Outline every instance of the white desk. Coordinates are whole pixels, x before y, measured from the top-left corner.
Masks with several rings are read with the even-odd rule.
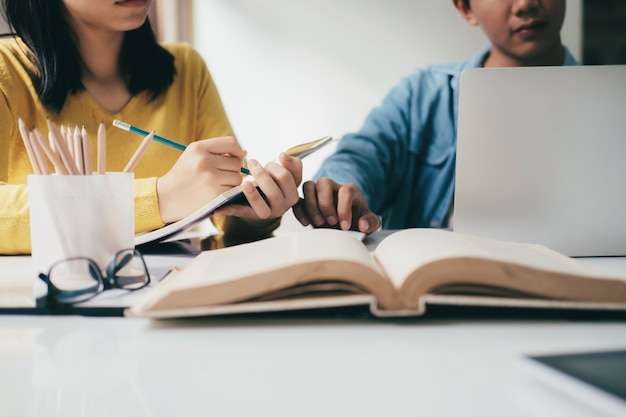
[[[140,319],[29,316],[0,316],[0,416],[188,416],[317,416],[321,415],[356,416],[391,416],[414,415],[437,416],[596,416],[593,411],[543,386],[517,367],[522,354],[618,348],[626,348],[626,322],[508,321],[414,321],[405,323],[328,320],[196,320],[180,322],[151,322]]]
[[[436,416],[597,416],[594,410],[541,384],[520,369],[521,355],[626,348],[626,321],[510,320],[480,320],[474,319],[393,321],[358,319],[203,319],[154,323],[144,319],[0,315],[0,416],[131,416],[135,417],[210,416],[396,416],[413,415]],[[618,274],[626,275],[626,259],[609,258],[592,261]],[[7,273],[0,266],[0,276]]]

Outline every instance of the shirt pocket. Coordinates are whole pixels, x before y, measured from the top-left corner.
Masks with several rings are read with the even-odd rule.
[[[441,140],[434,138],[433,140],[416,145],[416,149],[413,150],[417,156],[418,160],[422,161],[428,165],[435,166],[441,166],[449,159],[454,152],[454,146],[449,144],[449,139]]]

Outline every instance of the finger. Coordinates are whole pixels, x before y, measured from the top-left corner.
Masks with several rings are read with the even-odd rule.
[[[337,211],[340,227],[343,230],[350,230],[352,226],[353,206],[360,203],[355,200],[355,187],[349,184],[347,184],[340,187],[337,194]]]
[[[253,210],[260,219],[266,219],[270,217],[271,213],[271,208],[260,193],[253,183],[249,181],[243,183],[242,187],[244,194],[250,205]]]
[[[316,190],[317,194],[317,203],[320,211],[326,222],[331,225],[338,225],[338,217],[336,205],[337,197],[336,193],[340,186],[336,183],[328,178],[320,178],[317,182]]]
[[[239,159],[241,161],[245,156],[245,152],[234,137],[226,136],[228,137],[219,137],[201,140],[196,142],[191,143],[188,147],[197,147],[203,151],[206,152],[217,155],[222,155],[227,154]]]
[[[319,208],[318,204],[317,187],[315,182],[311,181],[307,181],[303,184],[302,188],[304,200],[304,203],[302,208],[314,226],[319,227],[323,226],[326,221],[325,220]]]
[[[236,173],[240,178],[241,174],[242,160],[236,157],[232,156],[228,154],[219,155],[215,155],[211,154],[208,158],[208,162],[210,166],[219,171]]]
[[[255,159],[250,159],[249,164],[250,170],[259,188],[264,194],[267,201],[276,203],[277,202],[282,201],[283,197],[281,189],[267,170]]]
[[[251,217],[254,212],[251,207],[247,205],[235,204],[230,204],[217,210],[212,215],[219,217],[232,216],[236,217],[247,218]]]
[[[340,220],[340,225],[343,230],[353,229],[365,233],[370,233],[378,229],[380,225],[380,218],[374,213],[370,209],[360,189],[355,184],[345,184],[338,190],[338,212]]]
[[[184,162],[189,164],[190,168],[189,171],[193,177],[193,181],[198,182],[198,185],[211,188],[217,186],[231,188],[240,185],[243,179],[239,170],[239,166],[237,162],[229,161],[226,157],[217,158],[213,158],[203,155],[194,159],[189,159]]]
[[[300,184],[302,180],[302,161],[298,158],[292,157],[283,152],[279,156],[280,164],[290,172],[295,182],[296,186]]]
[[[222,184],[238,185],[241,181],[240,169],[242,160],[235,156],[228,154],[216,154],[209,152],[209,148],[198,143],[195,143],[188,146],[183,154],[184,158],[184,165],[190,171],[202,173],[208,173],[212,172],[219,175],[221,181],[225,179],[224,174],[229,174],[227,182]]]
[[[372,212],[370,212],[362,216],[358,219],[358,231],[369,234],[377,230],[380,226],[380,218]]]
[[[298,202],[299,198],[297,184],[291,172],[281,165],[274,163],[270,163],[265,166],[265,171],[269,174],[272,179],[274,184],[278,186],[280,193],[275,196],[266,195],[271,202],[270,206],[281,206],[286,210]],[[276,200],[272,200],[274,196]]]
[[[303,199],[301,199],[292,207],[292,211],[293,213],[295,218],[304,226],[308,226],[312,223],[305,210],[305,204]]]

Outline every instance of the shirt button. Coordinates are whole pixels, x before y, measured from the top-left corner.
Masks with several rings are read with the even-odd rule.
[[[439,226],[439,222],[436,220],[432,220],[430,224],[432,228],[433,227],[437,227]]]

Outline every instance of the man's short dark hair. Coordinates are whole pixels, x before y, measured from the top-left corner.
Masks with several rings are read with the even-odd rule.
[[[463,0],[463,2],[466,8],[469,9],[470,7],[470,0]]]

